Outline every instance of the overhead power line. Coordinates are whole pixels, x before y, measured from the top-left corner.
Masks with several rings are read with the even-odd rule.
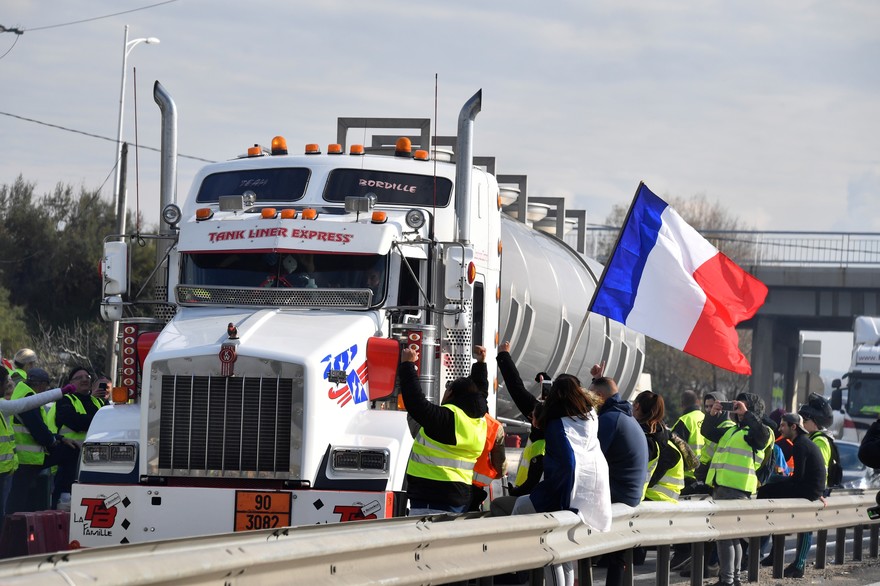
[[[17,33],[28,32],[51,29],[94,21],[109,18],[134,12],[148,9],[179,1],[177,0],[164,0],[164,1],[141,7],[106,15],[88,18],[75,21],[38,27],[25,28],[22,32]]]
[[[87,132],[37,120],[35,119],[0,111],[1,115],[41,125],[69,132],[116,143],[116,139]],[[200,157],[182,154],[178,153],[178,157],[185,158],[209,163],[213,163],[217,161],[207,159]],[[138,148],[158,152],[162,152],[158,148],[142,145],[132,145]]]

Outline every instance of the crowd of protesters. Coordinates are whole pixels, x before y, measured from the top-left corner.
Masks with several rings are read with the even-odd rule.
[[[531,427],[514,480],[506,486],[508,496],[496,497],[490,504],[492,516],[571,510],[596,532],[610,530],[612,502],[636,507],[643,501],[677,502],[682,495],[705,494],[717,501],[759,498],[824,498],[833,482],[836,448],[828,431],[832,416],[829,402],[815,393],[795,412],[775,411],[767,417],[763,401],[755,394],[742,392],[729,402],[716,392],[701,397],[692,389],[679,393],[681,415],[670,428],[666,423],[666,398],[652,391],[642,391],[631,403],[619,395],[615,379],[604,376],[604,363],[593,366],[588,384],[569,374],[537,374],[537,396],[527,389],[509,352],[510,342],[502,343],[497,356],[498,369],[513,402]],[[432,405],[420,393],[412,350],[405,350],[399,372],[405,407],[421,426],[408,470],[410,514],[465,511],[478,509],[467,495],[474,490],[478,458],[503,436],[487,431],[485,350],[479,349],[471,377],[453,382],[440,406]],[[748,554],[739,538],[707,544],[706,578],[715,571],[718,586],[740,585]],[[614,552],[593,562],[607,568],[606,585],[623,584],[629,561],[625,552]],[[799,534],[795,558],[784,570],[784,577],[803,578],[812,534]],[[566,563],[545,569],[547,583],[573,585],[573,565]],[[675,546],[670,567],[690,576],[691,546]],[[764,552],[767,539],[761,545],[762,564],[772,564],[773,554]],[[644,550],[635,549],[632,564],[644,560]],[[872,436],[880,449],[880,423]]]
[[[0,390],[4,391],[0,404],[0,524],[8,514],[49,509],[69,510],[71,488],[76,476],[82,443],[94,415],[107,401],[110,381],[104,377],[96,378],[86,366],[76,366],[69,371],[59,386],[52,385],[59,380],[39,366],[38,356],[32,349],[24,348],[15,353],[11,361],[4,360],[0,370]]]

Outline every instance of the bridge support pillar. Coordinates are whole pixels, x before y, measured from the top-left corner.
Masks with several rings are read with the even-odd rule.
[[[763,399],[766,405],[772,405],[772,390],[774,378],[774,342],[773,338],[774,324],[773,318],[757,315],[755,321],[752,338],[751,363],[752,373],[749,383],[749,390]]]

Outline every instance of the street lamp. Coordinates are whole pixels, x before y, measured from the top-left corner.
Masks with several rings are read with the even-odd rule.
[[[116,169],[114,187],[114,200],[117,216],[117,225],[120,234],[125,233],[125,214],[126,210],[121,192],[121,167],[124,97],[126,80],[127,60],[129,54],[139,43],[154,44],[160,44],[160,39],[152,37],[128,40],[129,25],[125,25],[121,83],[120,91],[116,159]]]
[[[124,97],[126,80],[127,60],[129,54],[139,43],[154,44],[160,43],[159,38],[151,37],[128,40],[129,25],[125,25],[119,107],[114,190],[114,205],[116,212],[116,226],[118,234],[123,235],[126,230],[126,199],[122,192],[121,178],[122,162],[122,144]],[[119,331],[119,321],[113,321],[110,325],[107,343],[108,358],[107,363],[107,373],[115,382],[117,366],[116,343]]]

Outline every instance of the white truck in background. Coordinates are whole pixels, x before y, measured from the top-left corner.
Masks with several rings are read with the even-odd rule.
[[[867,429],[880,415],[880,317],[858,316],[853,320],[854,343],[849,371],[840,379],[832,380],[832,407],[835,411],[843,414],[843,424],[840,439],[859,442]]]
[[[102,316],[120,324],[119,365],[113,403],[98,412],[86,437],[78,480],[73,491],[69,539],[86,547],[257,529],[405,515],[405,471],[413,440],[394,380],[401,343],[420,348],[420,380],[427,397],[438,402],[447,382],[469,373],[475,343],[487,347],[490,366],[490,411],[499,416],[514,416],[493,364],[500,338],[513,341],[512,354],[524,375],[570,372],[588,381],[590,365],[604,360],[626,396],[636,387],[644,360],[644,337],[586,309],[602,268],[564,243],[504,214],[495,175],[472,163],[473,122],[481,106],[481,92],[468,99],[459,116],[453,163],[432,159],[430,133],[424,131],[414,153],[408,136],[391,148],[346,144],[346,128],[395,128],[388,119],[340,119],[336,141],[325,150],[309,143],[302,154],[288,154],[286,140],[276,136],[271,147],[253,146],[245,156],[203,167],[183,202],[176,202],[176,105],[157,81],[153,94],[162,111],[161,227],[152,297],[131,292],[131,249],[144,241],[145,235],[108,237],[104,252]]]

